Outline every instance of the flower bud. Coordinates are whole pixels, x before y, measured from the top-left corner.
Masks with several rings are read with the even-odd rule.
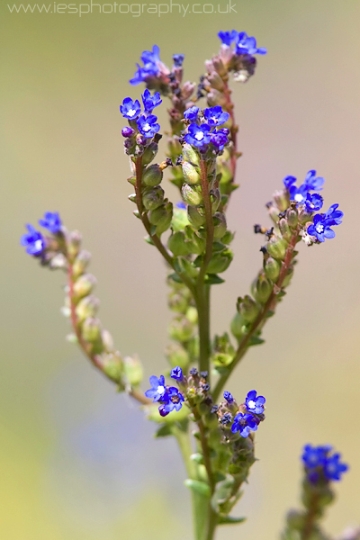
[[[189,184],[191,185],[195,184],[199,184],[200,180],[200,175],[195,166],[194,166],[190,163],[187,161],[183,161],[182,165],[182,169],[185,181]]]
[[[102,342],[104,346],[105,351],[108,353],[112,353],[114,350],[114,342],[112,337],[109,331],[105,329],[106,330],[102,330],[101,336],[102,338]]]
[[[165,352],[165,354],[171,366],[173,367],[180,366],[183,370],[187,368],[190,362],[189,356],[187,352],[183,347],[175,343],[168,346]]]
[[[207,78],[209,81],[212,87],[221,92],[224,90],[224,83],[222,79],[219,75],[219,74],[214,71],[213,72],[209,74]]]
[[[144,207],[148,210],[154,210],[163,205],[165,192],[159,185],[154,187],[145,189],[143,193],[142,199]]]
[[[128,382],[132,386],[138,386],[142,382],[143,376],[143,370],[142,365],[140,361],[137,357],[125,357],[124,362],[124,370],[125,376]]]
[[[205,216],[200,214],[198,209],[196,207],[192,206],[189,205],[187,209],[188,217],[189,221],[194,228],[197,229],[204,225],[205,221],[206,221]]]
[[[256,301],[264,305],[269,298],[272,292],[272,285],[270,281],[266,277],[264,274],[260,273],[257,279],[253,282],[252,287],[252,294]]]
[[[142,180],[143,182],[146,186],[151,187],[157,186],[161,182],[163,177],[163,173],[161,169],[158,164],[153,164],[146,168],[144,172],[143,171]]]
[[[174,319],[169,327],[169,334],[172,339],[176,341],[183,342],[187,342],[192,336],[194,331],[194,327],[187,318]]]
[[[158,151],[158,144],[154,142],[153,142],[148,146],[147,146],[142,156],[142,163],[143,165],[147,165],[151,163],[155,157]]]
[[[148,214],[150,223],[156,226],[156,234],[160,235],[167,230],[170,226],[172,220],[173,212],[173,206],[171,202],[168,202],[154,210],[151,210]]]
[[[67,251],[68,257],[72,260],[77,256],[80,250],[82,240],[82,236],[80,232],[78,231],[72,231],[71,233],[70,231],[68,238]]]
[[[273,198],[280,212],[284,212],[289,206],[290,202],[289,200],[288,193],[287,192],[283,190],[274,192]]]
[[[203,200],[202,196],[201,191],[199,191],[187,184],[183,184],[182,188],[181,189],[182,195],[185,202],[190,205],[197,206],[201,204]]]
[[[88,317],[83,323],[81,329],[81,334],[85,341],[91,343],[95,343],[101,341],[101,324],[99,319],[92,317]]]
[[[225,67],[223,62],[219,56],[214,56],[212,60],[213,64],[214,67],[217,73],[222,77],[228,76],[227,75],[227,71]]]
[[[274,205],[270,204],[268,207],[268,209],[269,215],[273,222],[277,225],[279,220],[279,211]]]
[[[119,353],[110,353],[103,357],[103,370],[106,375],[121,386],[122,386],[122,380],[124,369],[124,365]]]
[[[264,268],[265,274],[267,278],[274,282],[276,282],[280,274],[280,263],[270,256],[265,262]]]
[[[73,291],[75,299],[78,300],[90,294],[97,282],[96,277],[91,274],[84,274],[78,278],[75,282],[73,286]]]
[[[182,151],[183,161],[185,161],[190,163],[196,166],[199,166],[200,162],[199,160],[199,156],[197,152],[190,144],[186,143],[182,146]]]
[[[230,328],[232,334],[238,339],[240,339],[246,332],[246,325],[245,321],[243,317],[240,313],[236,313],[233,319],[232,320]]]
[[[214,229],[214,238],[217,239],[221,239],[224,235],[226,233],[227,227],[225,215],[219,212],[214,215],[213,219]]]
[[[298,213],[296,209],[297,208],[289,208],[286,214],[287,221],[288,223],[291,228],[295,228],[297,226],[298,222]]]
[[[84,273],[91,260],[91,253],[85,250],[82,250],[78,255],[75,260],[73,264],[73,275],[75,278],[79,276]]]
[[[217,254],[215,253],[212,257],[207,267],[206,272],[211,274],[215,274],[224,272],[229,266],[232,260],[233,256],[231,250],[227,250]]]
[[[79,323],[90,317],[94,317],[98,310],[100,303],[98,299],[92,295],[84,297],[77,305],[76,308],[76,315]]]
[[[283,260],[285,257],[288,244],[287,243],[284,239],[274,236],[272,236],[266,245],[267,253],[268,251],[269,255],[278,260]]]
[[[281,218],[278,225],[281,233],[284,239],[289,241],[291,238],[291,232],[290,228],[286,219],[282,218]]]
[[[176,256],[184,256],[189,255],[191,251],[190,251],[188,243],[185,240],[185,236],[183,232],[178,231],[174,233],[169,237],[168,242],[168,247],[172,253]]]
[[[189,81],[187,81],[183,84],[182,89],[182,99],[186,100],[190,98],[192,95],[196,87],[196,84]]]
[[[256,319],[260,311],[260,307],[249,295],[245,295],[244,299],[239,299],[237,304],[237,308],[246,323],[252,323]]]

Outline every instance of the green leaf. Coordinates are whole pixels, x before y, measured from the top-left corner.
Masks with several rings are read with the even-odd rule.
[[[170,279],[177,283],[182,283],[182,281],[180,277],[177,273],[173,273],[168,276],[169,278]]]
[[[205,277],[205,283],[209,285],[221,284],[225,282],[225,280],[221,278],[216,274],[207,274]]]
[[[266,341],[258,336],[252,336],[249,342],[249,346],[258,345],[259,345],[265,342]]]
[[[171,425],[167,424],[163,424],[155,433],[155,438],[159,438],[164,437],[171,435],[172,435],[172,430]]]
[[[148,244],[153,245],[154,245],[154,243],[151,237],[150,236],[146,236],[144,239]]]
[[[241,517],[223,516],[219,516],[218,520],[218,524],[235,524],[242,523],[247,520],[245,519],[247,518]]]
[[[187,487],[195,492],[200,494],[204,496],[205,497],[209,497],[211,493],[210,487],[207,483],[196,480],[190,479],[186,479],[184,483],[186,487]]]

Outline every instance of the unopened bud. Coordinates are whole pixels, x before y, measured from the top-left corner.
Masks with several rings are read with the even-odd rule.
[[[246,331],[246,323],[243,317],[240,313],[236,313],[233,319],[232,320],[230,328],[232,334],[238,339],[239,339],[243,336]]]
[[[93,343],[99,342],[101,339],[101,324],[98,318],[90,317],[83,322],[81,329],[82,336],[86,342]]]
[[[287,221],[285,218],[281,218],[278,225],[281,233],[284,239],[286,240],[290,240],[291,238],[291,231]]]
[[[83,274],[76,280],[73,286],[73,291],[75,299],[79,300],[84,297],[89,295],[95,286],[97,282],[96,277],[91,274]]]
[[[181,187],[182,194],[184,201],[190,205],[197,206],[201,204],[203,200],[202,194],[201,191],[194,188],[187,184],[183,184],[182,189]]]
[[[196,229],[200,228],[205,222],[205,216],[200,214],[198,209],[193,206],[189,205],[187,209],[188,217],[189,220],[192,226]]]
[[[269,254],[269,255],[278,260],[283,260],[285,257],[288,244],[287,243],[284,239],[274,236],[269,239],[266,245],[266,249]]]
[[[76,315],[79,323],[90,317],[94,317],[98,310],[100,304],[99,299],[91,295],[84,298],[77,304],[76,309]]]
[[[153,164],[146,168],[142,176],[142,180],[145,185],[149,187],[153,187],[159,185],[162,180],[163,176],[163,172],[158,164]]]
[[[273,198],[280,212],[284,212],[289,206],[290,202],[289,200],[287,191],[281,190],[274,192]]]
[[[124,369],[124,365],[119,353],[110,353],[103,357],[103,370],[106,375],[117,383],[122,387],[122,381]]]
[[[209,74],[207,78],[209,81],[212,87],[221,92],[223,91],[225,87],[224,83],[222,79],[216,71],[213,71],[213,72]]]
[[[168,202],[159,207],[154,210],[151,210],[148,214],[149,220],[152,225],[156,225],[156,234],[160,235],[167,230],[170,226],[172,218],[173,212],[173,207],[172,203]]]
[[[125,357],[124,362],[124,370],[126,378],[128,382],[132,386],[138,386],[142,382],[143,376],[143,370],[142,365],[140,361],[137,357]]]
[[[147,165],[151,163],[155,157],[158,151],[158,144],[154,142],[152,142],[145,150],[142,156],[142,163],[143,165]]]
[[[289,208],[286,214],[287,220],[288,223],[291,228],[295,228],[297,226],[298,222],[298,213],[296,209],[294,208]]]
[[[179,231],[174,233],[169,237],[168,242],[168,247],[172,253],[176,256],[185,256],[190,254],[189,245],[185,241],[185,236],[183,232]]]
[[[73,277],[77,277],[84,273],[91,260],[91,253],[85,250],[82,250],[78,255],[75,260],[73,264]]]
[[[142,198],[143,203],[146,210],[154,210],[163,205],[165,192],[160,186],[155,186],[155,187],[144,190]]]
[[[214,254],[211,259],[206,269],[207,273],[214,274],[221,273],[225,271],[229,266],[232,260],[233,256],[231,250],[227,250],[218,254]]]
[[[199,161],[199,156],[197,152],[190,144],[186,143],[185,143],[182,148],[182,152],[183,160],[197,166],[199,166],[200,160]]]
[[[272,292],[272,286],[271,282],[267,279],[265,275],[261,273],[256,280],[252,283],[252,294],[256,301],[262,304],[266,303],[270,296]]]
[[[264,267],[265,274],[267,278],[274,282],[276,282],[280,274],[280,263],[270,256],[266,261]]]
[[[260,310],[260,306],[247,294],[243,299],[239,299],[238,303],[237,308],[239,312],[242,316],[246,323],[250,323],[254,321],[258,315]]]
[[[73,231],[69,233],[67,248],[67,252],[68,256],[70,259],[74,259],[78,254],[80,250],[82,240],[82,236],[80,232],[78,231]]]
[[[224,214],[219,212],[214,215],[213,219],[214,229],[214,238],[217,239],[221,239],[224,235],[226,232],[227,228],[226,219]]]
[[[190,163],[187,161],[183,161],[182,165],[182,169],[185,181],[190,185],[197,184],[200,182],[200,175],[195,166]]]
[[[101,334],[102,342],[104,346],[105,351],[108,353],[112,353],[114,350],[114,342],[112,337],[109,331],[107,330],[103,330]]]

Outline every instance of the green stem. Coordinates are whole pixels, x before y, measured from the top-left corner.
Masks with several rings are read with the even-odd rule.
[[[194,540],[205,540],[204,533],[207,529],[208,512],[207,511],[208,499],[202,495],[191,489],[192,508],[194,531]],[[190,459],[190,457],[193,452],[190,439],[189,430],[189,426],[188,424],[186,431],[181,429],[176,426],[173,427],[173,433],[178,443],[182,457],[184,462],[188,477],[194,480],[198,480],[197,467],[195,462]]]
[[[318,508],[319,498],[318,494],[314,493],[311,500],[306,517],[305,523],[303,529],[301,533],[301,540],[308,540],[310,539],[315,528],[319,510]]]
[[[203,284],[199,284],[195,296],[195,301],[198,313],[199,344],[199,371],[207,371],[209,374],[209,382],[210,380],[209,366],[210,358],[210,286]]]
[[[268,312],[274,310],[279,299],[279,294],[282,289],[282,286],[293,259],[293,252],[298,239],[299,230],[297,229],[293,234],[290,240],[281,269],[279,277],[273,288],[271,295],[261,310],[259,314],[248,330],[247,334],[240,340],[238,347],[233,360],[228,369],[219,379],[213,391],[213,398],[215,402],[221,393],[228,379],[234,370],[246,353],[248,349],[249,343],[252,337],[266,322]]]

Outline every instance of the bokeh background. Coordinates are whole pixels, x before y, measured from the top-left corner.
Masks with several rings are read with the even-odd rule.
[[[155,251],[143,241],[144,234],[129,202],[128,165],[122,149],[120,103],[127,94],[137,98],[142,88],[127,86],[141,52],[157,43],[167,64],[174,52],[186,53],[186,76],[195,81],[203,70],[203,61],[218,50],[217,30],[234,28],[248,31],[270,52],[259,60],[257,74],[245,85],[234,85],[234,97],[241,127],[238,178],[242,188],[234,194],[229,213],[229,227],[238,231],[233,245],[236,255],[223,287],[214,288],[213,330],[224,332],[234,312],[235,297],[244,294],[261,263],[260,238],[253,235],[252,224],[267,221],[264,205],[288,173],[302,178],[311,167],[326,178],[325,205],[339,202],[345,213],[344,224],[336,229],[337,238],[309,249],[302,245],[299,264],[288,295],[265,330],[266,345],[252,349],[228,387],[240,398],[253,387],[268,397],[267,419],[256,438],[258,459],[236,514],[249,517],[242,527],[223,529],[217,539],[277,539],[286,509],[297,504],[301,474],[299,456],[303,443],[334,443],[352,468],[337,487],[339,499],[326,518],[326,528],[337,535],[346,524],[360,524],[359,287],[360,257],[358,223],[360,192],[359,155],[360,131],[360,3],[355,0],[236,0],[237,15],[145,15],[138,17],[115,14],[10,14],[5,1],[1,2],[1,199],[1,322],[0,537],[5,540],[139,540],[169,536],[175,540],[191,538],[189,495],[182,482],[186,476],[174,441],[152,439],[154,429],[130,400],[114,392],[114,388],[89,366],[78,350],[64,340],[68,322],[61,316],[64,276],[41,269],[18,246],[25,222],[35,223],[45,210],[59,210],[67,226],[83,231],[85,247],[93,253],[92,271],[98,278],[97,294],[102,300],[101,317],[123,354],[138,352],[145,365],[146,377],[163,369],[169,317],[164,286],[165,268]]]

